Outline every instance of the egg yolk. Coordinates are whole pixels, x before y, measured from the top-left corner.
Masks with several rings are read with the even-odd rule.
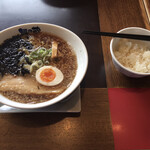
[[[54,80],[56,76],[56,75],[55,71],[49,68],[47,68],[41,71],[43,72],[40,73],[40,77],[42,81],[46,82],[50,82]]]

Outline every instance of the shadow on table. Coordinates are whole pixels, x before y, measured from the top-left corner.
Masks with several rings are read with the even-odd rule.
[[[21,126],[30,127],[40,127],[49,125],[54,124],[61,121],[66,118],[69,117],[79,117],[80,115],[80,113],[24,113],[20,114],[8,114],[9,116],[9,121],[13,123]]]
[[[56,7],[65,7],[63,8],[71,7],[75,7],[83,5],[88,1],[85,0],[42,0],[43,2],[49,5]]]

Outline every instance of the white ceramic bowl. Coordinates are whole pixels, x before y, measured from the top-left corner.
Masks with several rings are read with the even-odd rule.
[[[70,94],[77,88],[84,77],[87,69],[88,63],[88,56],[86,48],[84,44],[80,38],[75,34],[69,30],[60,26],[55,25],[51,24],[43,23],[29,23],[27,24],[23,24],[14,26],[1,31],[0,34],[0,44],[5,40],[12,37],[13,35],[17,35],[19,33],[18,30],[20,28],[30,29],[31,28],[34,26],[36,26],[40,27],[41,31],[47,32],[57,36],[63,39],[69,43],[72,47],[77,57],[77,62],[78,66],[76,75],[72,83],[68,89],[61,94],[55,98],[52,99],[45,102],[34,104],[25,104],[17,102],[10,100],[5,97],[1,95],[0,96],[0,103],[2,103],[13,107],[25,109],[30,109],[39,108],[51,105],[60,101],[67,97]]]
[[[118,70],[125,75],[129,77],[138,78],[148,76],[150,75],[150,73],[141,73],[133,71],[123,66],[116,58],[113,51],[117,46],[120,39],[118,38],[113,38],[110,43],[110,50],[112,58],[113,63],[115,66],[117,70]],[[150,35],[150,31],[143,28],[135,27],[127,27],[129,28],[125,28],[117,32],[119,33],[123,33],[136,34],[146,35]]]

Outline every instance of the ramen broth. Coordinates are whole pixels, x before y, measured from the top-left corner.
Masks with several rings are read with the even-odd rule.
[[[48,33],[42,32],[34,33],[32,32],[21,36],[22,39],[27,40],[31,43],[33,47],[23,53],[31,53],[31,51],[40,47],[45,47],[43,48],[48,49],[52,48],[52,45],[53,41],[57,42],[58,46],[57,51],[57,57],[53,59],[52,58],[46,66],[50,66],[57,67],[63,74],[64,78],[62,82],[57,85],[53,86],[45,86],[36,81],[35,75],[35,71],[32,71],[32,73],[26,73],[22,75],[18,74],[13,75],[12,73],[6,73],[1,77],[0,84],[0,90],[1,94],[11,100],[23,103],[38,103],[46,101],[54,98],[62,93],[69,87],[73,80],[76,74],[77,66],[77,60],[76,56],[71,47],[67,42],[60,38],[56,36],[52,35]]]

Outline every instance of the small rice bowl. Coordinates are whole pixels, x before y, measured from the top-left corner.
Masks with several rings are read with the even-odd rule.
[[[150,73],[150,44],[148,42],[136,40],[120,39],[117,46],[113,51],[116,58],[123,66],[133,71],[141,73]]]

